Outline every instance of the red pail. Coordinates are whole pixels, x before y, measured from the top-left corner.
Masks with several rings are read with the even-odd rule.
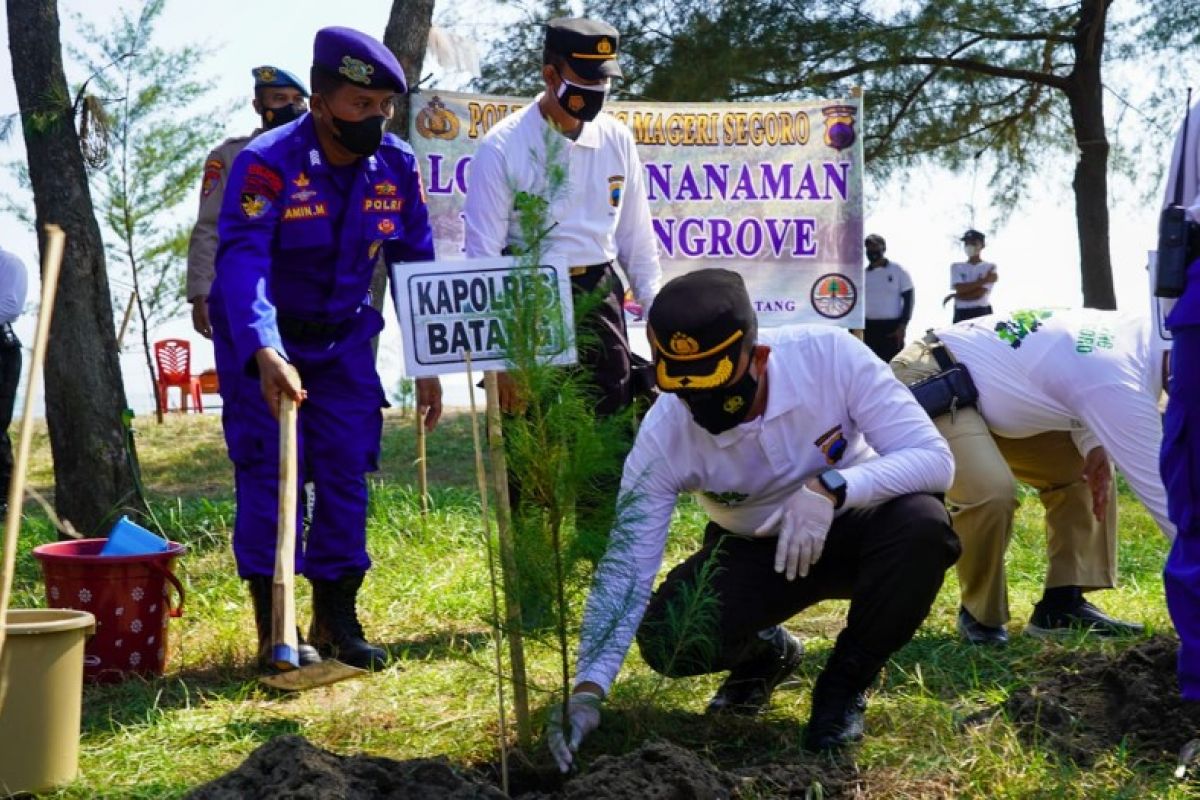
[[[88,640],[85,651],[84,678],[90,682],[117,682],[132,674],[154,677],[163,673],[168,653],[168,618],[181,616],[185,589],[172,571],[173,561],[187,549],[184,545],[172,542],[166,552],[138,555],[100,556],[106,539],[94,538],[44,544],[35,548],[32,553],[41,563],[46,587],[47,603],[52,608],[74,609],[91,612],[96,618],[95,635]],[[178,592],[178,605],[170,607],[168,584]]]

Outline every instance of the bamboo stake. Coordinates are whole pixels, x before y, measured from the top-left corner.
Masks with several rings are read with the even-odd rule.
[[[500,626],[500,617],[494,552],[492,548],[487,486],[475,401],[471,356],[469,349],[465,354],[467,380],[470,402],[471,425],[475,457],[476,472],[481,501],[481,510],[492,603],[492,630],[494,639],[495,661],[499,723],[498,742],[501,765],[502,790],[505,795],[509,795],[509,776],[506,741],[507,727],[503,685],[504,681],[502,661],[503,637]]]
[[[116,348],[119,354],[123,346],[123,341],[137,297],[137,292],[131,293],[131,295],[125,310],[116,341]]]
[[[42,291],[31,361],[27,378],[25,400],[20,424],[17,452],[8,491],[8,506],[5,520],[3,576],[0,580],[0,642],[0,658],[6,641],[7,616],[15,567],[16,548],[21,519],[27,467],[31,446],[33,419],[33,401],[38,390],[44,362],[66,235],[58,225],[48,224],[45,228],[47,236],[42,269]]]
[[[423,418],[420,412],[420,405],[415,405],[417,452],[418,482],[421,502],[421,512],[423,516],[428,514],[429,504],[426,452],[426,432]],[[469,352],[468,355],[467,353],[469,371]],[[472,405],[475,399],[472,394]]]
[[[519,745],[527,751],[532,743],[532,732],[529,713],[527,675],[525,666],[520,603],[518,595],[519,577],[512,537],[511,511],[509,500],[506,457],[504,451],[497,374],[488,370],[484,375],[487,404],[488,438],[496,500],[496,510],[499,545],[504,587],[513,685],[514,703]]]

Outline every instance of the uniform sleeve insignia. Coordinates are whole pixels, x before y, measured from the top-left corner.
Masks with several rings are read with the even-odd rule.
[[[269,209],[271,205],[271,200],[259,194],[247,193],[241,194],[241,207],[245,216],[249,219],[255,219],[264,215]]]
[[[295,186],[302,189],[306,188],[312,182],[307,177],[305,173],[301,172],[293,181]]]
[[[371,85],[371,76],[375,70],[373,66],[347,55],[343,57],[341,66],[338,70],[339,73],[346,76],[351,81],[365,85]]]
[[[841,425],[838,425],[823,434],[814,443],[822,452],[828,465],[836,464],[844,455],[848,445]]]
[[[379,221],[377,228],[380,233],[386,236],[388,236],[395,232],[396,226],[394,222],[391,219],[385,218]]]
[[[609,202],[612,207],[619,207],[625,179],[623,175],[609,176]]]
[[[224,169],[224,163],[219,159],[214,158],[207,161],[204,168],[202,182],[202,197],[208,197],[218,184]]]
[[[395,184],[389,181],[384,181],[374,185],[374,191],[379,196],[395,196],[397,192],[398,188]]]

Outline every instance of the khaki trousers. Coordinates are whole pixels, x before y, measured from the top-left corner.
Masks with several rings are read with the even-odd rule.
[[[1010,619],[1004,557],[1012,531],[1015,511],[1019,507],[1016,479],[1036,489],[1044,509],[1047,544],[1046,588],[1077,585],[1085,589],[1112,588],[1116,581],[1116,499],[1114,479],[1103,524],[1093,517],[1090,490],[1081,476],[1084,461],[1067,432],[1053,431],[1022,439],[1010,439],[993,435],[976,409],[966,408],[933,420],[948,442],[955,460],[955,478],[946,498],[953,526],[962,543],[962,555],[957,563],[962,603],[975,619],[988,626],[1001,626]],[[895,376],[907,385],[941,372],[927,345],[916,341],[890,361]]]

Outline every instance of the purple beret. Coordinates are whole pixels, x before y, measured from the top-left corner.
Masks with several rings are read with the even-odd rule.
[[[353,29],[344,27],[327,27],[318,31],[314,39],[313,65],[349,83],[371,89],[389,89],[401,93],[407,92],[407,84],[402,67],[392,52],[375,38]]]

